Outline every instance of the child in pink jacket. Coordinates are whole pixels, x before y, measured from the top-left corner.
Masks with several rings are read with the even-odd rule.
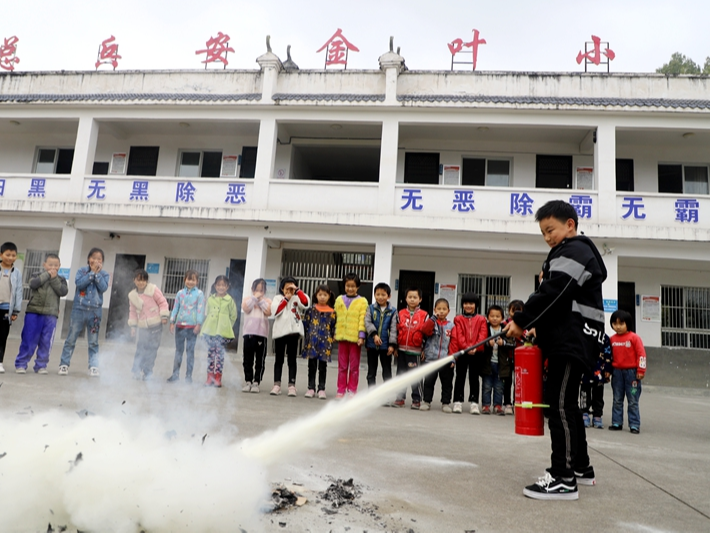
[[[135,339],[138,328],[138,338],[132,372],[134,379],[149,380],[152,374],[162,335],[163,324],[167,323],[169,316],[169,307],[167,301],[158,287],[148,282],[149,276],[145,270],[139,269],[135,271],[134,278],[135,289],[129,293],[128,297],[130,305],[128,324],[131,328],[131,337]]]

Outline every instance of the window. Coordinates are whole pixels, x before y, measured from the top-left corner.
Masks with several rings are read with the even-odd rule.
[[[209,260],[192,259],[182,258],[165,258],[165,273],[163,277],[163,292],[165,297],[168,301],[172,310],[176,293],[184,287],[184,276],[186,271],[192,269],[196,270],[199,274],[199,278],[197,287],[204,292],[207,298],[209,288],[207,288],[209,268]]]
[[[29,281],[34,274],[43,270],[43,266],[47,253],[59,254],[57,250],[27,250],[25,254],[25,258],[23,266],[23,300],[29,300],[31,290],[29,286]]]
[[[694,166],[678,164],[658,164],[658,193],[693,194],[708,194],[709,190],[708,185],[708,166]]]
[[[625,191],[634,192],[634,164],[633,159],[616,159],[616,191]]]
[[[710,349],[710,288],[700,288],[661,286],[661,298],[662,320],[661,326],[662,346],[669,346],[705,349]]]
[[[197,151],[182,151],[179,156],[180,160],[178,172],[178,177],[219,177],[221,171],[222,151],[207,151],[203,152]]]
[[[131,147],[130,150],[127,171],[127,175],[152,176],[156,176],[158,163],[159,147]]]
[[[404,183],[411,184],[428,184],[439,185],[439,153],[405,152]]]
[[[37,157],[34,172],[42,174],[70,174],[73,161],[74,149],[56,148],[39,148],[37,151]]]
[[[559,156],[537,155],[536,162],[536,188],[552,188],[561,189],[572,188],[572,172],[573,160],[571,156]]]
[[[510,165],[510,160],[496,160],[480,158],[463,158],[461,185],[470,186],[509,187]]]
[[[464,293],[472,292],[480,296],[481,308],[476,312],[485,315],[487,308],[492,305],[500,305],[504,310],[504,318],[507,312],[507,307],[510,301],[510,276],[491,276],[471,274],[460,274],[458,288],[457,299],[455,311],[458,314],[461,308],[461,298]]]
[[[109,162],[94,162],[92,169],[92,175],[108,175],[109,169]]]
[[[255,176],[257,153],[257,147],[245,147],[242,148],[242,152],[240,160],[240,170],[239,177],[244,178],[254,178]]]

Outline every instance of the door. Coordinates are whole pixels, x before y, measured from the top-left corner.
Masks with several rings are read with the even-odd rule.
[[[241,259],[230,259],[230,264],[228,277],[230,285],[229,293],[236,303],[238,311],[238,317],[233,327],[235,338],[229,345],[230,348],[236,350],[238,346],[241,316],[241,304],[243,296],[243,289],[246,261]]]
[[[618,282],[618,309],[629,312],[632,318],[632,323],[629,328],[631,331],[635,331],[636,309],[635,282]]]
[[[130,149],[127,171],[127,175],[152,176],[156,176],[158,163],[159,147],[154,147],[132,146]]]
[[[130,330],[127,324],[129,309],[128,294],[134,287],[133,281],[135,270],[145,268],[146,255],[117,254],[114,268],[105,339],[113,339],[130,338]]]
[[[407,307],[406,298],[406,292],[408,288],[414,287],[419,288],[422,292],[422,301],[420,307],[431,315],[433,311],[433,307],[435,287],[435,272],[421,271],[414,271],[400,270],[399,275],[398,303],[397,307],[398,311]]]

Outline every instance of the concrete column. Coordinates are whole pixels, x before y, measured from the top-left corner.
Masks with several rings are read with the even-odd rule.
[[[604,264],[607,270],[607,278],[602,287],[603,298],[606,303],[612,303],[611,308],[614,310],[618,309],[618,257],[614,252],[606,253],[603,257]],[[609,321],[611,316],[611,312],[605,312],[605,329],[608,335],[612,335],[615,333],[610,326]],[[606,301],[611,300],[611,302]]]
[[[378,196],[379,208],[379,213],[392,213],[395,205],[395,188],[397,173],[398,143],[399,124],[396,118],[390,117],[386,117],[382,124],[381,154],[380,159],[379,184]]]
[[[269,37],[267,37],[267,52],[260,56],[256,60],[260,67],[262,75],[262,89],[261,104],[273,104],[273,95],[276,91],[278,78],[278,74],[283,70],[283,65],[281,61],[271,50]]]
[[[248,240],[244,280],[243,296],[251,295],[251,285],[254,280],[258,278],[264,277],[267,254],[268,247],[264,236],[250,236]]]
[[[253,194],[249,202],[254,209],[266,209],[268,204],[269,186],[269,180],[273,177],[275,161],[278,129],[275,119],[271,118],[261,120],[259,131],[257,157],[254,182]]]
[[[76,273],[86,262],[86,258],[82,256],[83,238],[83,232],[73,227],[73,221],[68,221],[63,229],[59,249],[59,253],[61,268],[69,268],[69,275],[67,279],[68,285],[68,295],[60,300],[60,313],[58,319],[58,339],[63,329],[62,325],[65,323],[65,310],[69,313],[71,306],[67,307],[67,302],[72,302],[75,294],[75,279]]]
[[[81,201],[83,194],[83,185],[84,177],[92,173],[99,129],[98,123],[90,116],[84,116],[80,118],[77,133],[71,173],[70,184],[71,191],[70,198],[76,201]]]
[[[596,142],[594,146],[594,165],[598,194],[597,208],[599,224],[616,224],[616,152],[615,125],[604,124],[597,127],[596,136]]]
[[[394,38],[390,36],[389,51],[378,58],[380,69],[385,72],[385,105],[398,105],[397,96],[397,82],[399,73],[406,69],[404,58],[399,53],[399,49],[395,53],[393,44]]]
[[[386,237],[380,239],[376,242],[375,251],[373,281],[373,286],[380,282],[385,282],[391,286],[394,292],[392,268],[393,242]],[[374,293],[373,295],[373,302],[374,300]]]

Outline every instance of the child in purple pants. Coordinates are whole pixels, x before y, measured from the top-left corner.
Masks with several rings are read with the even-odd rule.
[[[60,298],[66,295],[68,291],[66,278],[58,275],[60,264],[59,257],[55,254],[48,254],[43,265],[44,271],[35,274],[30,280],[31,293],[26,311],[25,320],[22,332],[20,349],[15,361],[16,372],[21,374],[26,372],[29,362],[37,351],[34,370],[38,374],[48,374],[47,367],[53,342],[59,309]]]

